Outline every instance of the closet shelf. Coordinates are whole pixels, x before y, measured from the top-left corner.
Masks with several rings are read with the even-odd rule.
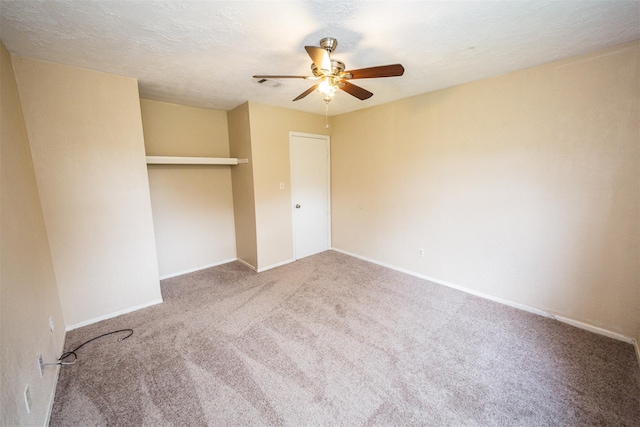
[[[146,156],[146,164],[182,164],[186,165],[190,164],[195,165],[236,165],[244,163],[248,163],[248,159],[228,158],[200,157],[186,157],[164,156]]]

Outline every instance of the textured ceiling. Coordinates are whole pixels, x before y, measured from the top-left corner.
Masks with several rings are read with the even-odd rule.
[[[248,100],[311,112],[325,113],[321,95],[314,93],[295,103],[290,101],[310,86],[311,82],[300,79],[281,80],[282,85],[274,88],[257,84],[252,74],[281,74],[310,75],[310,60],[304,50],[305,45],[317,46],[321,37],[336,37],[340,45],[331,56],[346,63],[347,70],[401,62],[407,71],[402,77],[360,80],[355,83],[375,93],[369,100],[360,101],[343,92],[339,93],[330,105],[330,115],[347,112],[600,49],[640,38],[640,1],[329,1],[182,1],[178,0],[126,1],[2,1],[0,5],[0,37],[9,51],[19,55],[137,78],[142,97],[224,110],[229,110]]]

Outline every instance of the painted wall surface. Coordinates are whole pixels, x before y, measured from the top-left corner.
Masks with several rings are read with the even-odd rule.
[[[291,197],[290,150],[289,131],[329,135],[329,129],[325,128],[325,116],[249,102],[252,155],[253,155],[253,171],[255,190],[256,225],[258,256],[258,271],[292,260],[294,256],[293,243],[292,204]],[[284,190],[280,190],[280,182],[285,184]]]
[[[160,277],[170,276],[236,259],[231,172],[230,166],[200,165],[148,165],[148,173]],[[155,156],[229,157],[229,142],[226,112],[141,99],[141,107],[146,155]]]
[[[35,172],[65,323],[71,327],[122,311],[129,310],[161,301],[152,217],[137,82],[133,79],[13,56],[14,67],[28,134]]]
[[[334,117],[332,136],[332,203],[333,247],[460,286],[595,326],[631,338],[636,336],[640,319],[639,183],[640,133],[639,46],[637,42],[586,55]],[[418,247],[425,250],[424,258],[418,256]]]
[[[45,361],[52,362],[62,353],[65,329],[50,251],[44,223],[25,125],[10,55],[4,46],[0,43],[0,209],[0,251],[2,255],[0,265],[0,371],[1,396],[0,425],[7,426],[46,425],[55,387],[57,367],[47,367],[42,378],[37,369],[37,357],[41,353]],[[24,392],[28,385],[32,399],[31,413],[27,413],[24,400]],[[50,314],[55,324],[55,330],[51,332],[48,319]]]
[[[249,103],[244,103],[227,113],[230,151],[230,157],[248,159],[248,163],[235,166],[231,169],[235,231],[237,257],[255,269],[258,267],[258,261],[256,235],[256,223],[254,189],[253,164],[250,129],[249,110]]]

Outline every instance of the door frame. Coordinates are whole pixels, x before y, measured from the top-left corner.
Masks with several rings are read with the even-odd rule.
[[[301,132],[289,131],[289,146],[290,168],[290,189],[292,224],[292,235],[293,239],[292,243],[293,249],[293,259],[296,260],[298,259],[296,251],[296,239],[295,206],[294,197],[295,185],[293,172],[294,160],[292,154],[293,137],[305,137],[325,140],[327,155],[326,161],[327,177],[327,241],[328,249],[332,249],[332,235],[331,212],[331,163],[330,140],[330,136],[328,135],[305,133]]]

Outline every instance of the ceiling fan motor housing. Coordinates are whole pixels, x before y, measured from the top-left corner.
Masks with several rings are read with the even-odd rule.
[[[312,72],[315,77],[320,77],[331,76],[344,78],[345,76],[342,75],[345,69],[345,65],[343,62],[336,60],[331,60],[331,68],[330,73],[323,73],[321,69],[320,71],[314,63],[311,64],[311,68]]]

